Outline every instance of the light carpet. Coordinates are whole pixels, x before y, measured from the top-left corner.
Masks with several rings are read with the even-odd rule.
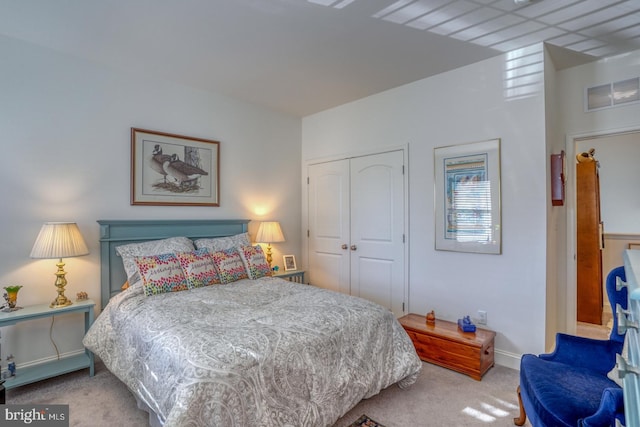
[[[517,371],[501,366],[492,367],[480,382],[465,375],[424,362],[423,369],[417,382],[405,390],[393,385],[372,398],[364,400],[336,422],[334,427],[346,427],[365,414],[387,427],[424,426],[430,427],[447,426],[513,426],[513,418],[519,414],[516,390],[519,380]],[[109,372],[102,363],[97,362],[94,377],[89,377],[86,369],[7,391],[7,403],[18,404],[40,403],[45,404],[70,404],[70,426],[87,427],[118,426],[129,427],[148,426],[148,417],[146,413],[138,409],[134,398],[125,385]]]

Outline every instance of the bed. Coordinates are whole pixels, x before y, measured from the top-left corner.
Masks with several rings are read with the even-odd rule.
[[[83,340],[85,346],[99,357],[110,371],[126,384],[138,401],[139,406],[149,412],[151,425],[182,426],[330,426],[359,402],[394,384],[404,389],[415,382],[421,369],[421,363],[409,338],[391,312],[380,306],[362,299],[273,277],[245,278],[228,283],[145,296],[147,289],[137,285],[120,291],[128,276],[116,248],[181,236],[195,242],[201,239],[219,239],[246,234],[249,220],[176,220],[172,221],[100,221],[102,311]]]

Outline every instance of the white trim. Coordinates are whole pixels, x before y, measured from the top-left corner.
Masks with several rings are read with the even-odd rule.
[[[18,373],[18,376],[21,369],[37,366],[44,363],[54,362],[60,360],[76,356],[85,354],[86,353],[84,349],[79,349],[68,352],[62,353],[58,356],[54,355],[39,359],[30,361],[23,363],[16,363],[16,370]],[[6,372],[6,366],[4,370]]]
[[[305,170],[311,165],[353,158],[386,153],[389,152],[404,150],[407,153],[409,143],[406,143],[401,145],[382,148],[376,149],[370,149],[348,153],[310,159],[305,160],[304,165]]]
[[[494,361],[496,365],[504,366],[513,369],[520,371],[520,362],[522,355],[505,351],[504,350],[494,349]]]
[[[640,240],[640,234],[628,234],[608,233],[604,233],[604,237],[605,239],[616,240]]]
[[[409,145],[407,142],[403,149],[404,158],[403,161],[404,169],[403,173],[404,189],[404,234],[405,238],[404,253],[404,264],[405,274],[404,293],[405,307],[404,314],[411,313],[410,308],[410,266],[409,262],[410,256],[410,235],[411,237],[409,218],[410,218],[409,189]]]

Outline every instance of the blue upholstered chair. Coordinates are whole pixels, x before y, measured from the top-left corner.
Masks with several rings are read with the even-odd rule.
[[[617,276],[626,281],[624,267],[617,267],[608,274],[606,284],[607,292],[614,314],[613,328],[608,340],[597,340],[557,333],[554,353],[537,355],[523,354],[520,367],[520,384],[518,388],[518,394],[520,406],[520,417],[513,420],[516,425],[523,425],[527,416],[534,427],[573,427],[614,426],[616,418],[624,424],[623,390],[613,381],[608,378],[607,373],[615,366],[616,354],[621,352],[624,340],[624,334],[618,334],[616,311],[616,303],[627,309],[627,288],[616,289]]]

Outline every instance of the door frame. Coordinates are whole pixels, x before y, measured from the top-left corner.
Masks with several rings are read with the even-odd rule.
[[[302,162],[301,185],[302,190],[301,225],[301,235],[303,239],[302,246],[302,261],[305,268],[309,265],[309,237],[308,233],[309,225],[309,212],[308,175],[308,169],[311,165],[334,161],[351,159],[353,158],[379,154],[396,151],[402,151],[404,168],[403,178],[404,190],[404,228],[403,233],[405,237],[403,266],[405,272],[404,277],[403,289],[404,295],[404,315],[410,312],[409,290],[410,276],[409,260],[410,244],[409,199],[409,143],[377,149],[372,149],[312,159],[307,159]]]
[[[565,318],[567,333],[572,334],[576,334],[577,320],[577,276],[576,247],[577,237],[576,226],[577,228],[576,195],[577,191],[576,184],[576,164],[574,160],[577,153],[576,144],[580,141],[633,133],[640,133],[640,126],[636,126],[630,127],[618,128],[603,130],[597,130],[581,133],[567,134],[565,141],[565,146],[567,163],[566,165],[567,177],[565,185],[567,192],[565,199],[566,205],[567,241],[566,264],[566,318]]]

